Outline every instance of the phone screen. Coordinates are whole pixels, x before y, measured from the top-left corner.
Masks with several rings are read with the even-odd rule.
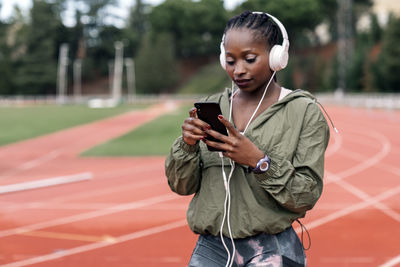
[[[228,135],[226,128],[218,119],[218,115],[222,114],[219,104],[216,102],[196,102],[194,105],[197,110],[197,112],[198,118],[206,122],[210,125],[212,129],[224,135]],[[211,140],[209,141],[221,142],[221,141],[211,136],[209,136],[205,139]],[[208,146],[209,151],[220,151],[215,148]]]

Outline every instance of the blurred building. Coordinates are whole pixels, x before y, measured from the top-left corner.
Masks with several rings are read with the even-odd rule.
[[[390,12],[399,17],[400,13],[400,1],[398,0],[373,0],[374,4],[372,8],[373,12],[378,16],[378,21],[382,24],[380,25],[384,25],[387,23],[389,16]]]
[[[396,16],[400,16],[400,1],[398,0],[373,0],[373,5],[371,9],[372,13],[374,13],[377,17],[380,26],[384,26],[387,24],[390,14],[392,14]],[[357,27],[358,30],[365,30],[369,29],[370,23],[370,15],[366,14],[360,18]]]

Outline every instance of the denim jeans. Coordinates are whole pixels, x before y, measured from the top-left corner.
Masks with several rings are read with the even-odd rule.
[[[306,260],[302,244],[292,227],[291,227],[280,233],[275,235],[265,234],[260,234],[251,237],[240,239],[234,239],[236,250],[233,266],[240,267],[289,267],[306,266]],[[219,236],[205,235],[200,235],[189,263],[189,267],[224,267],[227,261],[228,255]],[[224,241],[232,254],[232,244],[229,238],[224,237]]]

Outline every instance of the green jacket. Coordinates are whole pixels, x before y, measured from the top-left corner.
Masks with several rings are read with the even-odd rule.
[[[297,218],[304,217],[306,212],[314,206],[322,193],[324,169],[324,155],[329,139],[329,127],[313,96],[308,92],[301,90],[296,90],[274,104],[253,120],[245,135],[271,158],[270,170],[263,174],[256,174],[249,172],[247,166],[236,164],[230,184],[231,196],[230,220],[233,238],[243,238],[261,233],[276,234],[288,228]],[[210,152],[202,141],[193,146],[187,145],[180,136],[174,143],[169,154],[166,159],[165,168],[168,183],[173,192],[183,195],[195,194],[189,206],[187,213],[188,224],[194,233],[218,235],[223,216],[225,193],[221,167],[221,159],[217,152]],[[224,116],[229,117],[228,89],[225,92],[208,97],[205,101],[214,101],[219,102]],[[229,174],[230,168],[229,160],[224,158],[225,173]],[[226,222],[222,234],[229,236]]]

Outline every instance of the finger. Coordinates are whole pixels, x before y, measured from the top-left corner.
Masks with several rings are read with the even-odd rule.
[[[227,120],[223,115],[218,115],[218,118],[221,122],[227,129],[231,136],[232,135],[236,136],[241,133],[234,127],[232,123]]]
[[[231,158],[232,156],[231,152],[225,151],[223,153],[224,158],[225,157]]]
[[[197,112],[197,110],[194,106],[189,112],[189,116],[193,118],[194,118],[198,117],[196,116]]]
[[[194,124],[188,123],[184,123],[182,126],[182,131],[185,132],[189,132],[196,135],[207,136],[207,134],[202,128],[197,126]]]
[[[204,132],[205,132],[211,129],[211,126],[207,123],[199,119],[194,119],[192,122],[192,124],[196,127],[200,129]]]
[[[185,120],[185,124],[186,123],[193,125],[198,128],[204,131],[211,129],[211,126],[207,123],[202,120],[197,118],[197,116],[195,117],[190,117]]]
[[[211,141],[208,139],[203,139],[204,143],[209,146],[213,147],[219,150],[224,152],[224,153],[232,148],[227,144],[213,141]]]
[[[197,118],[197,116],[195,117],[189,117],[185,119],[184,124],[190,124],[195,126],[206,131],[207,129],[211,129],[211,126],[207,123]]]
[[[203,138],[205,138],[204,136],[200,135],[193,134],[189,132],[184,132],[182,135],[184,140],[192,140],[198,142],[196,141],[202,140],[206,140]]]
[[[205,133],[209,135],[210,135],[216,139],[217,139],[224,143],[230,144],[231,142],[229,138],[229,136],[222,134],[214,130],[210,129],[211,130],[206,130]]]

